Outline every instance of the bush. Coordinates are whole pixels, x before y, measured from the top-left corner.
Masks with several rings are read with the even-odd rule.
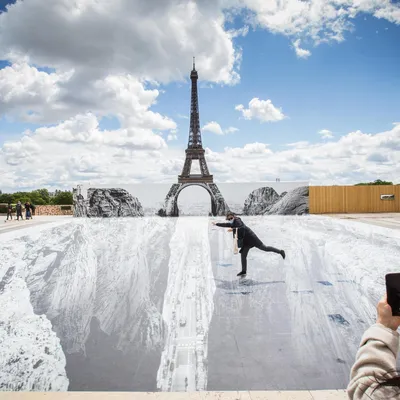
[[[8,206],[4,204],[0,204],[0,214],[7,214]],[[15,206],[12,206],[12,213],[15,213],[16,209],[15,211]]]

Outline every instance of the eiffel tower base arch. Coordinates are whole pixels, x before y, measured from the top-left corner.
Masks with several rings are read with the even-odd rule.
[[[229,207],[223,197],[218,187],[215,183],[193,182],[186,183],[181,183],[173,184],[165,199],[163,208],[159,210],[158,215],[165,217],[179,217],[178,200],[179,196],[182,190],[190,186],[199,186],[204,188],[210,194],[211,202],[211,212],[213,216],[224,216],[230,211]]]

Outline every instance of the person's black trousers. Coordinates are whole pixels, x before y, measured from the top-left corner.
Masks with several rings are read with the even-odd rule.
[[[252,247],[247,247],[245,246],[240,250],[241,256],[242,272],[247,273],[247,257],[248,253]],[[263,251],[268,252],[273,252],[279,254],[281,254],[281,250],[275,248],[270,246],[265,246],[265,245],[261,243],[261,245],[255,247]]]

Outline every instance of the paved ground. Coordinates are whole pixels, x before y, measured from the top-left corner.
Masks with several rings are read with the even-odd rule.
[[[207,392],[173,393],[145,393],[141,392],[121,393],[116,392],[112,393],[92,392],[37,393],[5,393],[1,395],[1,400],[74,400],[79,399],[90,400],[126,400],[130,399],[139,400],[343,400],[348,399],[347,395],[345,391],[319,391],[287,392],[259,392],[248,391],[244,392]]]
[[[68,218],[74,218],[71,216],[36,216],[30,220],[19,220],[19,221],[14,218],[7,221],[5,215],[0,215],[0,234],[11,231],[29,228],[35,226],[41,225],[57,221]],[[3,218],[4,218],[4,222],[1,222]]]
[[[342,219],[349,219],[354,220],[361,223],[365,223],[379,226],[396,229],[400,229],[400,213],[371,213],[367,214],[323,214],[326,216]]]
[[[350,219],[359,222],[396,229],[400,229],[400,213],[371,213],[369,214],[325,214],[325,216],[342,219]],[[62,218],[73,218],[70,216],[37,216],[30,220],[17,221],[15,218],[11,221],[7,221],[3,224],[0,223],[0,234],[6,232],[18,229],[22,229],[36,225],[40,225],[56,221]],[[5,215],[0,215],[0,221],[4,217],[5,220]]]

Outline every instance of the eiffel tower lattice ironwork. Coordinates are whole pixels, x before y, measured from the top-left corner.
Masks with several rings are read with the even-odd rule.
[[[188,186],[193,185],[202,186],[209,192],[211,199],[211,211],[212,215],[224,215],[230,210],[222,195],[218,187],[213,180],[213,175],[210,174],[205,157],[205,151],[202,144],[199,110],[197,80],[198,82],[198,74],[195,67],[195,59],[193,59],[193,68],[190,75],[191,83],[191,98],[190,121],[190,125],[188,145],[185,152],[186,156],[182,172],[178,177],[178,184],[173,184],[165,200],[164,208],[159,211],[159,215],[168,216],[179,216],[178,201],[178,197],[181,191]],[[191,174],[192,164],[193,160],[198,160],[200,168],[200,174]]]

